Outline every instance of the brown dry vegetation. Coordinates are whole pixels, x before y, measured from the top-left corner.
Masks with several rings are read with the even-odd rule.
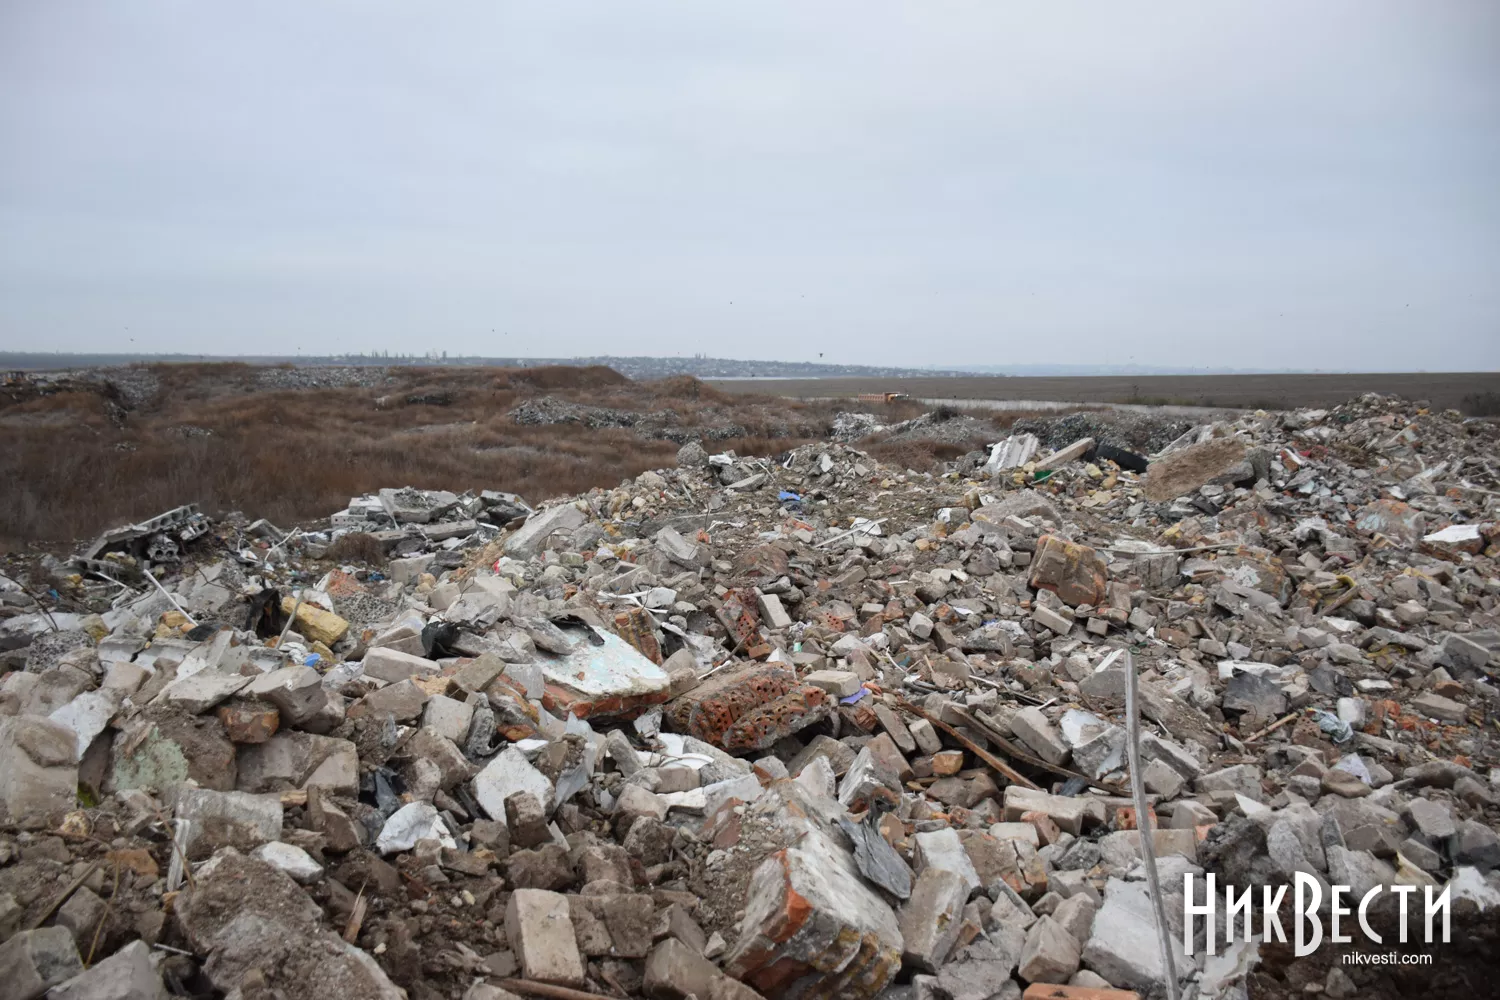
[[[717,383],[715,387],[729,393],[768,393],[799,398],[846,397],[865,392],[903,391],[917,398],[1057,401],[1086,403],[1131,403],[1256,409],[1336,406],[1367,391],[1394,394],[1412,400],[1428,400],[1436,408],[1456,408],[1473,417],[1500,413],[1500,372],[1413,373],[1281,374],[1216,375],[1002,376],[889,378],[841,377],[815,379],[760,379]]]
[[[744,454],[773,454],[822,435],[837,407],[764,397],[728,396],[688,377],[636,384],[608,369],[389,369],[390,377],[378,386],[264,389],[264,370],[236,364],[149,366],[162,387],[150,401],[122,411],[119,393],[86,387],[44,396],[0,396],[0,547],[72,540],[191,501],[214,515],[234,509],[287,526],[327,515],[343,507],[350,497],[386,486],[514,491],[533,501],[607,485],[674,462],[678,444],[644,438],[629,429],[586,429],[575,425],[517,426],[507,414],[521,399],[547,394],[575,402],[633,410],[674,410],[681,426],[734,424],[747,436],[712,444]],[[439,405],[407,404],[413,396],[439,400]]]

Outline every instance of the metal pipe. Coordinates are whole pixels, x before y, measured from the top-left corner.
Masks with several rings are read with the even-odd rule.
[[[1132,653],[1125,650],[1126,682],[1127,744],[1131,782],[1142,856],[1146,870],[1149,892],[1156,919],[1157,933],[1168,1000],[1178,1000],[1178,980],[1171,948],[1170,935],[1155,856],[1153,834],[1140,761],[1140,742],[1141,738],[1136,671]]]

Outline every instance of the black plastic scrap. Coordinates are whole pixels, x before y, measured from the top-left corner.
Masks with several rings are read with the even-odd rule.
[[[245,626],[246,631],[252,631],[260,638],[264,639],[279,636],[288,619],[287,615],[281,606],[281,595],[276,588],[264,588],[249,599],[249,609]]]
[[[1086,461],[1108,460],[1113,462],[1122,469],[1140,474],[1147,473],[1149,464],[1148,459],[1141,455],[1110,445],[1100,443],[1083,456]]]

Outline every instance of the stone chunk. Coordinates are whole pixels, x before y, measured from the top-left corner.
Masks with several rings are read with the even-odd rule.
[[[300,725],[314,718],[328,703],[328,695],[321,682],[321,676],[312,668],[304,666],[290,666],[271,671],[253,680],[243,693],[245,697],[256,698],[269,702],[278,708],[282,722],[291,725]]]
[[[935,754],[942,749],[941,740],[931,722],[926,719],[917,719],[908,724],[908,729],[921,752],[928,755]]]
[[[290,594],[282,598],[282,610],[290,616],[295,609],[295,630],[311,641],[320,642],[330,647],[337,643],[349,630],[349,622],[338,615],[305,601],[299,605]]]
[[[318,786],[335,793],[353,796],[357,793],[359,761],[356,747],[351,741],[296,731],[280,732],[264,743],[244,745],[239,752],[238,791],[261,793]]]
[[[47,995],[48,1000],[167,1000],[168,996],[161,980],[150,960],[150,947],[140,940],[131,942],[114,954],[98,962],[86,971],[53,988]]]
[[[1166,800],[1175,799],[1181,794],[1187,781],[1176,771],[1160,760],[1151,760],[1143,770],[1143,779],[1148,790],[1161,796]]]
[[[283,809],[278,795],[256,795],[239,792],[222,792],[205,789],[185,789],[178,794],[176,810],[178,843],[188,860],[199,860],[226,846],[247,851],[267,842],[279,839],[282,831]]]
[[[72,808],[76,802],[78,779],[75,733],[64,725],[34,716],[0,718],[0,778],[0,821],[30,827],[44,826]]]
[[[541,553],[548,538],[555,533],[572,531],[582,526],[587,520],[586,516],[574,503],[566,503],[530,514],[522,526],[505,539],[503,550],[505,554],[516,559],[526,559]]]
[[[1023,978],[1032,983],[1065,983],[1078,969],[1081,953],[1079,944],[1067,930],[1051,916],[1044,916],[1033,925],[1028,932],[1018,971]]]
[[[504,801],[504,814],[511,845],[520,848],[531,848],[552,840],[547,824],[546,812],[542,803],[532,791],[521,790],[508,795]]]
[[[1010,982],[1024,948],[1025,932],[1009,924],[991,928],[987,938],[980,938],[957,952],[954,960],[946,964],[939,972],[936,985],[941,994],[954,1000],[990,1000],[997,997],[1015,997],[1014,986],[1009,990],[996,988]]]
[[[387,564],[387,571],[393,581],[400,583],[408,583],[417,580],[429,567],[435,559],[434,554],[423,554],[411,557],[389,560]]]
[[[655,537],[656,548],[671,561],[688,569],[697,569],[708,565],[710,554],[706,548],[685,538],[671,527],[663,527]]]
[[[1166,981],[1157,937],[1154,913],[1144,883],[1129,883],[1113,878],[1106,885],[1103,904],[1095,917],[1091,935],[1082,952],[1083,965],[1115,985],[1148,990]],[[1180,935],[1172,935],[1170,941],[1175,967],[1179,970],[1190,970],[1194,963],[1182,952]]]
[[[409,679],[370,692],[350,706],[347,713],[350,719],[367,717],[379,719],[389,715],[397,722],[409,722],[421,715],[430,694]]]
[[[1259,802],[1265,795],[1261,787],[1262,770],[1253,764],[1239,764],[1199,776],[1194,783],[1197,791],[1206,793],[1219,791],[1239,793]]]
[[[1431,718],[1444,722],[1459,724],[1467,721],[1467,710],[1465,706],[1453,700],[1431,692],[1425,692],[1410,701],[1411,708]]]
[[[388,647],[373,647],[366,652],[362,665],[365,675],[391,683],[396,683],[410,678],[434,675],[441,670],[435,661]]]
[[[903,754],[914,754],[917,750],[917,744],[907,726],[898,713],[884,704],[877,703],[874,707],[875,717]]]
[[[803,679],[805,683],[822,689],[836,698],[845,698],[858,692],[862,686],[859,675],[851,671],[831,670],[819,670],[808,673]]]
[[[1457,833],[1457,827],[1449,807],[1440,802],[1422,798],[1413,798],[1407,805],[1405,816],[1412,826],[1431,842],[1440,842]]]
[[[509,747],[482,769],[473,782],[474,794],[480,805],[491,818],[499,820],[506,818],[506,800],[516,792],[529,791],[542,805],[544,812],[551,810],[554,794],[553,783],[529,762],[522,752],[514,747]]]
[[[323,869],[305,850],[294,845],[278,841],[274,841],[261,846],[255,851],[253,856],[285,872],[299,883],[308,884],[315,882],[322,877]]]
[[[665,819],[669,803],[661,797],[636,784],[626,784],[615,802],[616,832],[628,831],[643,817],[660,821]]]
[[[520,964],[523,977],[530,980],[567,986],[583,986],[584,970],[569,912],[568,898],[556,892],[537,889],[517,889],[512,894],[505,913],[506,936]]]
[[[237,744],[255,744],[267,742],[277,731],[280,724],[280,712],[275,707],[253,703],[234,703],[220,706],[216,713],[230,741]]]
[[[534,849],[513,851],[506,862],[506,877],[513,887],[554,891],[564,890],[573,886],[576,880],[566,847],[556,843],[546,843]]]
[[[810,742],[787,763],[788,773],[795,777],[814,760],[818,758],[826,759],[836,777],[844,775],[854,763],[856,752],[843,743],[828,736],[819,735]]]
[[[1032,618],[1037,624],[1050,630],[1060,636],[1067,635],[1073,627],[1073,620],[1045,606],[1038,605],[1033,611]]]
[[[969,894],[969,887],[960,873],[929,866],[918,877],[909,898],[902,906],[898,916],[903,943],[903,957],[908,964],[930,972],[936,972],[952,949],[962,925],[961,916]]]
[[[1050,818],[1061,831],[1077,835],[1081,833],[1087,804],[1082,799],[1054,795],[1012,784],[1005,789],[1003,806],[1007,823],[1021,821],[1029,812],[1041,812]]]
[[[690,997],[706,1000],[711,996],[715,982],[723,978],[723,974],[709,961],[674,937],[661,941],[652,951],[646,962],[643,974],[642,989],[646,996],[656,1000],[686,1000]]]
[[[169,703],[195,715],[208,711],[252,682],[250,678],[211,670],[205,670],[173,682],[164,691],[162,697]]]
[[[457,744],[464,742],[476,709],[472,703],[439,695],[431,698],[425,706],[422,719],[422,727]]]
[[[1482,670],[1488,665],[1491,655],[1489,650],[1484,646],[1463,635],[1453,634],[1444,641],[1443,650],[1458,669],[1468,672],[1477,672]]]
[[[199,871],[174,902],[173,911],[190,950],[208,958],[202,969],[212,987],[220,993],[239,995],[253,969],[264,980],[263,995],[294,997],[357,997],[361,1000],[400,1000],[404,996],[366,951],[347,943],[324,923],[322,909],[287,874],[257,859],[226,852]]]
[[[1038,540],[1031,564],[1030,585],[1034,588],[1052,591],[1068,605],[1075,606],[1086,604],[1098,606],[1102,603],[1106,592],[1107,570],[1102,559],[1094,549],[1053,535],[1043,535]]]
[[[1368,891],[1376,886],[1387,886],[1393,883],[1396,874],[1393,867],[1367,851],[1351,850],[1336,846],[1329,846],[1326,852],[1327,857],[1329,882],[1340,885],[1349,885],[1353,898],[1362,898]]]
[[[54,926],[21,932],[0,945],[0,983],[4,984],[5,995],[20,1000],[37,1000],[50,988],[81,973],[84,968],[68,928]]]
[[[1405,503],[1391,499],[1380,499],[1362,507],[1356,512],[1355,526],[1360,532],[1371,535],[1382,534],[1402,548],[1413,548],[1424,533],[1425,523],[1424,514]]]
[[[1228,682],[1220,702],[1224,709],[1246,713],[1256,719],[1273,719],[1285,711],[1287,700],[1279,684],[1268,677],[1250,673],[1236,673]]]
[[[1070,752],[1056,726],[1051,723],[1039,708],[1029,706],[1016,712],[1011,719],[1011,726],[1017,737],[1040,757],[1050,763],[1061,766],[1069,760]]]
[[[57,925],[67,928],[73,935],[75,943],[79,948],[85,950],[89,947],[95,932],[107,912],[107,905],[101,897],[86,887],[80,887],[69,898],[58,911],[56,918]]]
[[[943,777],[956,775],[963,769],[964,761],[964,753],[960,750],[945,750],[934,753],[931,759],[932,773],[938,776]]]
[[[1456,837],[1452,844],[1453,855],[1456,863],[1476,867],[1481,873],[1500,868],[1500,837],[1489,827],[1482,822],[1470,819],[1459,824]]]
[[[798,841],[761,862],[749,882],[738,939],[724,959],[725,972],[769,997],[783,996],[791,984],[804,978],[809,986],[816,984],[819,995],[871,998],[878,994],[901,968],[902,938],[896,916],[883,900],[862,881],[849,854],[828,835],[814,827]]]
[[[768,628],[775,630],[785,629],[791,626],[792,620],[783,607],[779,595],[761,593],[758,598],[758,603],[762,618]]]
[[[957,830],[950,827],[935,831],[915,833],[914,838],[915,845],[914,854],[915,866],[919,874],[927,868],[937,868],[953,872],[961,876],[969,892],[981,886],[980,878]]]
[[[1064,899],[1050,916],[1071,935],[1080,948],[1086,943],[1091,933],[1093,921],[1098,907],[1096,901],[1086,894],[1080,892]]]

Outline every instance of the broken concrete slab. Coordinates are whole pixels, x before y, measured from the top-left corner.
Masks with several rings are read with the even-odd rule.
[[[178,793],[175,812],[178,845],[188,860],[201,860],[224,846],[247,851],[269,841],[279,840],[282,834],[283,808],[277,795],[255,795],[239,792],[223,792],[206,789],[185,789]]]
[[[930,867],[951,871],[961,876],[969,892],[981,887],[981,880],[957,830],[950,828],[914,834],[914,866],[920,878],[921,872]]]
[[[268,989],[281,991],[288,996],[348,997],[363,1000],[402,1000],[405,993],[393,984],[372,957],[322,925],[322,911],[287,874],[262,861],[225,851],[195,876],[174,903],[174,916],[193,952],[208,957],[202,969],[213,987],[226,992],[236,992],[254,969]]]
[[[671,679],[666,670],[614,633],[591,625],[571,625],[557,630],[570,644],[571,651],[563,654],[539,649],[537,660],[546,681],[542,701],[547,710],[559,715],[590,719],[606,717],[632,718],[653,706],[665,703],[670,695]]]
[[[201,714],[210,710],[250,684],[252,678],[209,670],[205,670],[184,678],[180,678],[167,686],[159,696],[160,699],[193,715]]]
[[[1021,977],[1031,983],[1066,983],[1078,968],[1081,955],[1080,945],[1064,926],[1051,916],[1044,916],[1029,928],[1017,971]]]
[[[529,515],[524,524],[506,538],[503,548],[506,555],[518,559],[524,559],[539,554],[549,538],[555,534],[572,531],[582,526],[586,520],[585,514],[573,503],[566,503]]]
[[[569,912],[568,898],[558,893],[544,890],[523,888],[513,891],[505,912],[506,937],[518,959],[523,976],[530,980],[564,986],[580,986],[584,984],[584,970]]]
[[[151,961],[151,948],[141,940],[131,942],[112,955],[96,963],[87,970],[53,987],[47,994],[48,1000],[169,1000],[160,975]]]
[[[351,741],[302,732],[279,732],[263,743],[244,745],[240,748],[237,791],[260,793],[317,786],[336,794],[354,796],[359,790],[359,758],[355,745]]]
[[[823,984],[824,991],[869,1000],[880,992],[900,968],[903,942],[896,916],[889,906],[864,884],[848,854],[823,832],[812,828],[798,842],[764,860],[752,876],[747,892],[745,916],[736,941],[725,958],[723,970],[767,996],[779,996],[790,983],[806,977]]]
[[[394,684],[410,678],[437,674],[441,668],[435,661],[392,648],[376,646],[368,649],[362,662],[365,675]]]
[[[474,796],[490,818],[502,821],[506,819],[505,802],[510,796],[521,791],[530,792],[549,814],[555,797],[553,783],[526,759],[525,755],[514,747],[509,747],[488,764],[473,780]]]
[[[5,984],[6,995],[21,1000],[37,1000],[50,988],[69,980],[84,970],[70,931],[63,927],[47,927],[20,932],[0,945],[0,981]]]
[[[1111,879],[1105,885],[1103,904],[1095,916],[1090,937],[1082,952],[1082,964],[1116,986],[1145,990],[1164,984],[1166,974],[1162,964],[1153,909],[1143,884]],[[1184,971],[1194,967],[1181,948],[1181,941],[1179,936],[1170,942],[1176,968]]]
[[[957,939],[961,926],[961,915],[969,895],[969,885],[959,873],[941,868],[928,866],[918,876],[909,896],[897,915],[903,943],[903,959],[909,965],[934,973],[943,964]]]
[[[24,827],[49,826],[75,805],[78,786],[77,737],[73,730],[56,722],[32,716],[0,718],[0,760],[7,762],[0,770],[0,821]]]

